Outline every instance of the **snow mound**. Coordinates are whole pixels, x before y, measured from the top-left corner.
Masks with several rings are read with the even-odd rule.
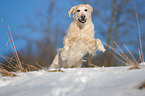
[[[77,68],[61,69],[65,72],[48,72],[43,70],[25,73],[16,73],[20,76],[14,77],[16,78],[4,77],[0,77],[0,96],[145,96],[145,89],[139,90],[137,87],[138,84],[144,80],[145,80],[145,66],[141,66],[141,69],[130,70],[126,70],[130,67],[114,67],[94,68]]]
[[[143,63],[140,63],[140,65],[145,65],[145,62],[141,62]]]

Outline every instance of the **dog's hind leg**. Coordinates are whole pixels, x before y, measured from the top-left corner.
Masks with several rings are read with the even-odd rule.
[[[52,63],[49,68],[50,69],[57,69],[59,57],[59,54],[57,54],[54,59]]]
[[[72,68],[81,68],[82,64],[82,59],[78,61],[72,66],[70,67]]]
[[[53,61],[49,68],[50,69],[56,69],[56,70],[61,68],[62,66],[61,54],[62,50],[61,52],[62,48],[60,48],[59,47],[58,52]]]
[[[88,53],[88,66],[92,64],[93,64],[92,57],[92,55]]]

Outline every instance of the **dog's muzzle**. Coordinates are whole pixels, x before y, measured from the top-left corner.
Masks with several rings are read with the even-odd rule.
[[[86,18],[84,17],[86,17],[83,13],[81,16],[81,19],[78,19],[79,22],[84,23],[86,22]]]

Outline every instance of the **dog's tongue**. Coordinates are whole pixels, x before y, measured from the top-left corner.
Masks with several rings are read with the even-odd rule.
[[[85,20],[82,20],[82,22],[85,22]]]
[[[82,19],[81,22],[85,22],[86,21]]]

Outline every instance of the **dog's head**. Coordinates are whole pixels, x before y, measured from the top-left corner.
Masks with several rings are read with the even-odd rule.
[[[79,4],[79,5],[72,7],[68,13],[69,17],[71,17],[70,13],[71,14],[72,12],[74,20],[78,22],[79,24],[83,24],[90,20],[91,18],[91,14],[93,10],[93,8],[88,4]]]

